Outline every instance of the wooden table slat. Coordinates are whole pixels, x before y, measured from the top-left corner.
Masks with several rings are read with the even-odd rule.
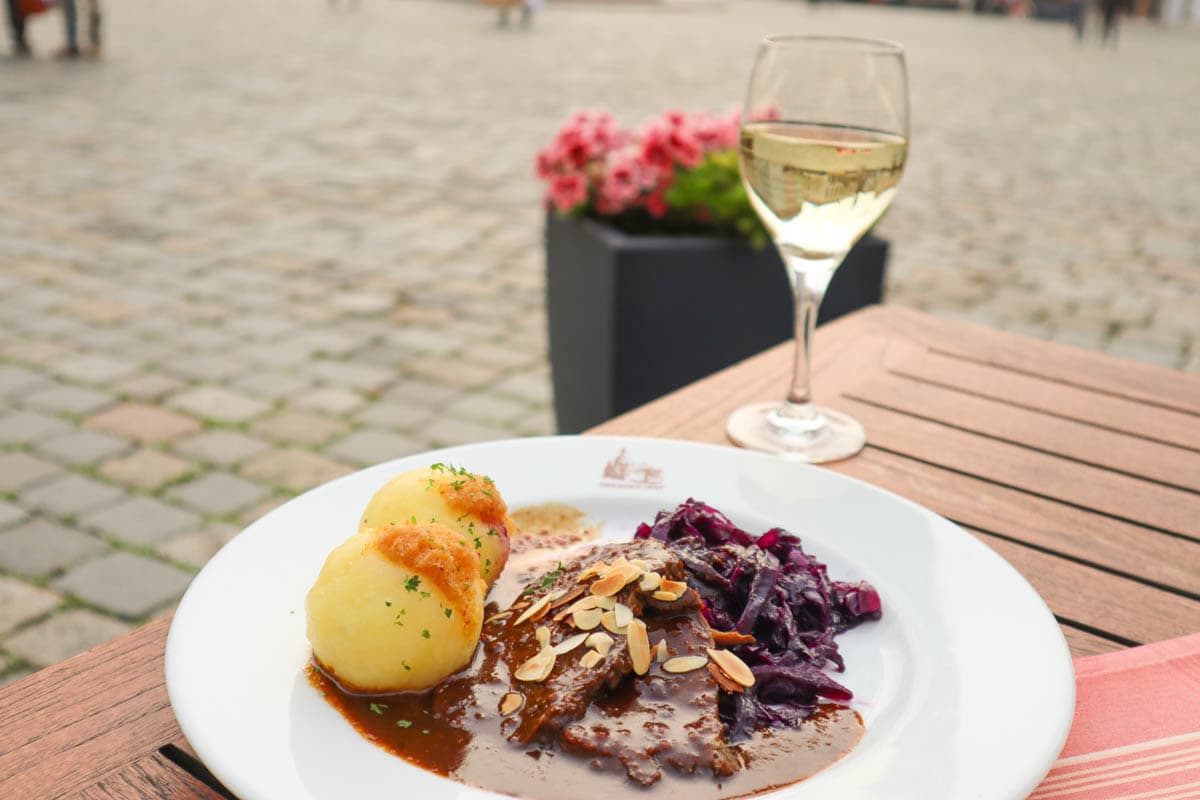
[[[860,456],[839,465],[838,471],[901,495],[930,508],[960,524],[1019,539],[1031,545],[1118,572],[1139,576],[1142,580],[1200,597],[1200,543],[1161,533],[1016,490],[938,468],[869,446]]]
[[[1188,449],[1193,452],[1200,451],[1200,416],[1159,409],[1149,415],[1145,405],[1139,402],[1020,373],[1006,373],[999,375],[994,367],[928,350],[925,346],[909,341],[899,341],[890,346],[883,361],[887,372],[933,385],[951,386],[958,390],[1073,420]],[[1196,391],[1200,394],[1200,379]]]
[[[223,796],[199,781],[159,754],[155,753],[126,765],[84,789],[62,796],[60,800],[224,800]]]
[[[1124,645],[1072,626],[1068,624],[1059,624],[1073,656],[1077,657],[1100,655],[1125,649]]]
[[[163,675],[163,656],[168,620],[158,620],[97,648],[40,671],[0,691],[0,798],[51,798],[88,788],[104,775],[124,767],[133,760],[156,753],[159,747],[180,734],[167,698]],[[43,770],[29,768],[40,763],[49,766]]]
[[[870,444],[946,468],[1036,494],[1051,497],[1139,524],[1194,538],[1200,536],[1196,528],[1200,513],[1200,495],[1175,489],[1100,468],[1071,462],[1056,456],[975,435],[934,422],[843,398],[839,406],[865,426]]]
[[[1173,594],[1121,577],[968,528],[970,532],[994,550],[1026,577],[1056,615],[1134,643],[1145,643],[1182,636],[1200,630],[1200,602]]]
[[[869,326],[886,329],[893,337],[906,337],[922,343],[935,352],[954,353],[1003,368],[1006,377],[1019,373],[1040,376],[1064,386],[1074,386],[1156,405],[1156,412],[1168,409],[1200,416],[1200,376],[1070,346],[937,317],[906,309],[888,307],[866,311]]]
[[[1200,468],[1195,468],[1198,453],[1069,419],[1049,418],[1044,413],[934,385],[920,384],[904,377],[887,375],[873,378],[842,392],[845,396],[908,415],[924,417],[1003,441],[1052,453],[1106,469],[1155,481],[1200,494]]]

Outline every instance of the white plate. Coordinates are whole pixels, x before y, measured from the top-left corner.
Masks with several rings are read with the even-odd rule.
[[[493,476],[510,507],[550,501],[572,504],[604,522],[603,537],[628,540],[636,524],[691,497],[709,502],[752,533],[780,525],[801,536],[806,549],[828,564],[833,577],[870,580],[882,595],[885,615],[838,638],[848,669],[837,678],[852,690],[867,731],[857,749],[827,771],[805,782],[768,794],[773,798],[879,798],[1012,800],[1025,797],[1049,769],[1064,741],[1074,713],[1074,675],[1068,649],[1051,613],[1029,584],[1008,564],[952,523],[904,499],[830,471],[733,448],[652,439],[554,437],[483,443],[409,457],[358,472],[306,493],[255,522],[217,554],[193,581],[174,618],[167,643],[166,676],[170,699],[182,730],[210,770],[243,800],[394,800],[398,797],[432,800],[496,797],[420,770],[364,740],[307,684],[304,598],[328,552],[355,531],[359,513],[377,488],[394,474],[442,460]],[[606,466],[624,450],[627,467],[622,478],[605,476]]]

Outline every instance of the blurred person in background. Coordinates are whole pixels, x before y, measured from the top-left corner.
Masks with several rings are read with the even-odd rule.
[[[101,42],[101,15],[99,5],[100,0],[84,0],[88,14],[88,47],[83,50],[79,47],[78,36],[78,0],[59,0],[63,12],[67,42],[65,48],[58,55],[63,58],[76,58],[82,55],[96,57],[100,54]]]
[[[25,32],[25,18],[21,4],[21,0],[7,0],[8,19],[12,38],[12,57],[17,58],[27,58],[31,56],[31,50],[27,42]]]
[[[1111,40],[1114,45],[1116,44],[1117,33],[1120,11],[1123,4],[1123,0],[1100,0],[1100,6],[1103,16],[1102,41],[1106,44]]]

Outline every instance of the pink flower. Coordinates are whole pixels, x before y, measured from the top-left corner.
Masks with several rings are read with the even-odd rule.
[[[587,180],[583,174],[577,172],[556,175],[551,179],[548,191],[548,199],[559,211],[566,212],[587,201],[588,187]]]
[[[711,115],[707,114],[697,116],[695,123],[696,135],[705,153],[727,149],[735,148],[739,145],[740,113],[736,110],[724,116]]]
[[[616,214],[626,210],[634,205],[647,186],[650,175],[640,159],[640,154],[636,148],[627,147],[609,153],[604,163],[603,173],[599,181],[597,196],[597,211],[602,214]]]

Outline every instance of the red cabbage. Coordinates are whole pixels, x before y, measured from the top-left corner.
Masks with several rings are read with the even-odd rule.
[[[691,586],[701,594],[703,614],[714,629],[752,634],[756,642],[731,648],[756,675],[756,685],[742,694],[721,693],[721,717],[729,729],[731,742],[748,738],[756,728],[799,725],[816,711],[820,698],[844,703],[852,698],[851,692],[823,671],[827,666],[843,672],[845,666],[833,637],[863,621],[879,619],[883,610],[879,594],[869,583],[830,581],[826,566],[803,551],[799,537],[777,527],[756,538],[737,527],[722,512],[691,498],[675,510],[659,512],[653,525],[641,524],[634,537],[656,539],[673,550],[683,560]]]

